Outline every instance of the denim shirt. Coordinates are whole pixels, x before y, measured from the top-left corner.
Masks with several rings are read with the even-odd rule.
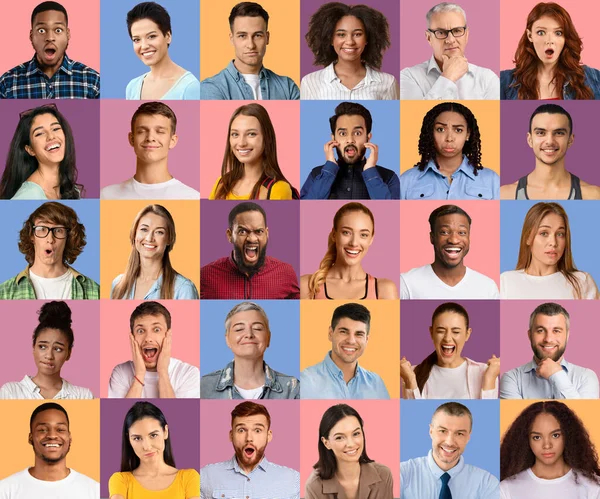
[[[514,100],[518,99],[518,91],[520,83],[513,87],[509,86],[515,83],[514,75],[515,69],[503,70],[500,74],[500,96],[501,100]],[[583,65],[585,76],[585,83],[591,90],[594,96],[594,99],[600,99],[600,70]],[[571,82],[567,81],[563,86],[563,100],[570,100],[574,99],[574,95],[569,86]]]
[[[200,100],[254,100],[254,95],[252,89],[246,82],[243,76],[236,68],[232,60],[226,68],[214,76],[207,78],[200,83]],[[298,100],[300,96],[299,88],[291,78],[284,76],[280,76],[273,72],[263,67],[259,72],[260,87],[263,100]]]
[[[235,386],[233,377],[234,369],[234,361],[231,361],[225,368],[205,375],[201,377],[201,398],[204,399],[244,399]],[[299,380],[293,376],[289,376],[273,370],[263,361],[265,376],[265,384],[260,399],[300,399]]]

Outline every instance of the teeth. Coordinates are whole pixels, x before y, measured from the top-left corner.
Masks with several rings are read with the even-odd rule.
[[[448,252],[453,253],[457,253],[461,251],[461,249],[460,248],[456,248],[453,247],[449,248],[445,248],[445,251]]]
[[[48,447],[58,447],[56,448],[60,447],[59,444],[46,444],[43,446]]]
[[[350,250],[346,249],[346,252],[353,255],[358,255],[359,253],[359,251],[357,250]]]
[[[53,144],[46,148],[47,151],[52,151],[50,150],[58,149],[60,146],[60,144]]]

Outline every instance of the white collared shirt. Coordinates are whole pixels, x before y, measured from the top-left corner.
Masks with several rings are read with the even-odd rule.
[[[443,77],[433,55],[429,60],[415,66],[403,69],[400,74],[400,100],[450,100],[499,99],[500,95],[499,77],[490,69],[480,67],[469,63],[467,73],[455,82]]]
[[[0,399],[44,399],[40,392],[40,388],[33,382],[31,377],[27,375],[20,382],[9,382],[3,385],[0,389]],[[54,400],[63,399],[94,399],[92,392],[88,389],[70,384],[67,380],[63,379],[63,384],[61,390],[55,395]]]

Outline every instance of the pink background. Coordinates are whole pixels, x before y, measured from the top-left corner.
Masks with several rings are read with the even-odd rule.
[[[501,0],[500,21],[501,30],[500,43],[500,63],[501,69],[514,69],[513,59],[518,43],[526,28],[527,17],[529,13],[538,2],[538,0]],[[584,64],[596,68],[600,67],[600,51],[594,48],[597,43],[598,20],[600,16],[600,3],[577,0],[559,0],[558,4],[568,11],[579,35],[583,41],[584,47],[581,57]]]
[[[500,31],[498,22],[499,8],[499,0],[486,0],[485,2],[477,0],[462,0],[457,2],[465,11],[470,32],[465,54],[469,62],[492,70],[499,74]],[[401,69],[418,64],[430,59],[433,50],[425,38],[425,31],[427,27],[426,14],[429,9],[439,2],[416,2],[409,0],[400,0],[400,18],[401,22],[400,39],[400,65]]]
[[[428,219],[432,211],[443,204],[454,204],[465,210],[472,219],[470,238],[470,250],[465,259],[465,265],[495,280],[499,286],[500,230],[500,206],[498,201],[442,201],[403,201],[400,213],[400,272],[406,272],[410,269],[432,263],[434,259],[434,250],[429,238],[430,229]]]
[[[400,497],[399,465],[400,461],[399,450],[400,432],[400,414],[398,400],[378,400],[362,401],[354,400],[346,401],[324,400],[303,400],[300,411],[302,438],[300,444],[301,468],[301,497],[304,497],[305,483],[313,470],[312,466],[318,461],[318,443],[319,437],[318,428],[324,412],[330,407],[338,403],[346,403],[355,409],[363,419],[367,453],[371,459],[390,468],[394,483],[394,497]]]
[[[267,446],[265,456],[271,463],[289,467],[299,472],[300,422],[299,401],[293,400],[260,400],[256,402],[266,407],[271,417],[271,428],[273,435],[272,441]],[[234,454],[233,446],[229,439],[229,432],[231,428],[231,411],[244,400],[202,400],[200,407],[200,466],[230,460]]]
[[[131,360],[131,349],[129,341],[130,330],[129,323],[131,313],[143,301],[137,300],[102,300],[100,305],[101,315],[100,368],[100,393],[103,398],[108,397],[108,384],[113,368],[118,364]],[[160,302],[171,312],[173,337],[172,346],[172,356],[178,359],[198,367],[199,363],[199,302],[187,300],[165,300]]]
[[[101,154],[100,159],[100,187],[122,182],[135,174],[136,157],[133,148],[129,143],[128,134],[131,130],[131,119],[133,114],[142,103],[138,101],[114,100],[102,100],[100,114],[101,118],[100,133]],[[177,145],[169,151],[169,169],[174,177],[193,188],[199,191],[199,150],[198,146],[199,124],[197,103],[182,101],[164,101],[173,110],[177,118],[177,127],[176,132],[179,138]]]
[[[228,127],[231,116],[236,109],[247,102],[244,101],[200,101],[200,159],[202,166],[200,171],[201,199],[207,199],[217,179],[221,174],[221,167],[226,144],[228,137]],[[277,141],[277,156],[280,167],[287,180],[300,191],[300,101],[259,101],[268,112],[275,130]]]
[[[400,271],[398,255],[400,245],[398,228],[400,223],[398,201],[364,201],[359,201],[372,211],[375,218],[375,236],[372,244],[362,263],[364,270],[375,277],[391,279],[399,288],[399,275]],[[300,275],[310,274],[316,271],[327,250],[328,237],[333,225],[333,219],[336,212],[339,208],[352,200],[323,200],[321,201],[301,202],[300,231],[301,250],[300,261]]]
[[[500,337],[501,355],[501,373],[505,372],[529,362],[534,358],[527,334],[530,315],[536,307],[545,302],[540,300],[502,300],[500,306],[500,322],[501,332]],[[592,369],[599,375],[597,350],[593,346],[598,334],[589,325],[597,323],[597,303],[585,300],[562,300],[558,302],[566,309],[570,316],[570,334],[568,344],[565,353],[566,360],[577,365]]]
[[[71,34],[71,38],[66,53],[71,59],[81,62],[100,72],[100,0],[61,0],[60,2],[68,12],[68,24]],[[3,29],[4,47],[0,54],[0,72],[2,73],[32,58],[34,54],[34,50],[29,39],[29,33],[31,29],[31,12],[42,0],[10,1],[6,0],[3,4],[3,14],[4,18]]]
[[[61,371],[61,376],[72,384],[90,389],[96,398],[100,396],[99,383],[99,359],[97,354],[99,346],[99,301],[83,301],[69,300],[68,305],[72,312],[72,327],[74,334],[74,343],[71,359],[65,362]],[[6,331],[10,331],[10,353],[4,355],[0,367],[0,385],[10,381],[21,381],[26,374],[32,376],[36,374],[37,369],[33,359],[32,335],[39,322],[37,312],[46,301],[40,300],[15,300],[0,302],[0,315],[3,319],[3,326]]]

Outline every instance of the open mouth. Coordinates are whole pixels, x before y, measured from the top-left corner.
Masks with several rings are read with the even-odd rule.
[[[156,246],[154,245],[152,245],[144,243],[143,242],[142,247],[148,250],[155,250],[156,248]]]
[[[244,448],[244,454],[247,458],[251,458],[255,455],[256,451],[257,450],[253,447],[249,446]]]
[[[455,456],[458,450],[458,448],[453,448],[444,446],[440,446],[440,450],[443,452],[441,453],[447,457],[451,457]]]
[[[45,50],[44,48],[44,53],[47,59],[52,59],[55,57],[57,50],[54,48],[46,48]]]
[[[462,252],[462,248],[456,247],[445,247],[443,250],[446,254],[453,258],[458,257]]]
[[[249,244],[244,247],[244,254],[247,260],[253,261],[257,259],[258,257],[259,248],[258,244]]]
[[[45,249],[44,252],[46,256],[52,256],[54,252],[54,250],[50,249]]]
[[[448,357],[452,356],[456,350],[456,346],[448,345],[442,345],[441,347],[443,356]]]
[[[361,252],[360,250],[353,250],[346,248],[344,248],[344,252],[347,256],[351,258],[355,258],[359,256]]]
[[[358,152],[356,148],[353,146],[348,146],[350,147],[346,147],[344,151],[347,156],[352,158],[356,156]]]
[[[239,156],[244,157],[249,155],[252,151],[252,149],[238,149],[236,150]]]
[[[552,57],[554,54],[554,49],[553,49],[550,48],[545,50],[545,53],[547,57]]]
[[[57,142],[53,143],[49,144],[51,145],[46,146],[45,150],[49,152],[58,150],[61,146],[61,144]]]
[[[356,456],[358,453],[358,448],[350,450],[344,452],[346,455],[351,456]]]
[[[151,362],[155,360],[156,360],[158,353],[158,348],[148,347],[143,349],[143,354],[144,358],[147,362]]]
[[[341,349],[345,354],[349,355],[353,355],[357,352],[357,348],[353,347],[342,347]]]

